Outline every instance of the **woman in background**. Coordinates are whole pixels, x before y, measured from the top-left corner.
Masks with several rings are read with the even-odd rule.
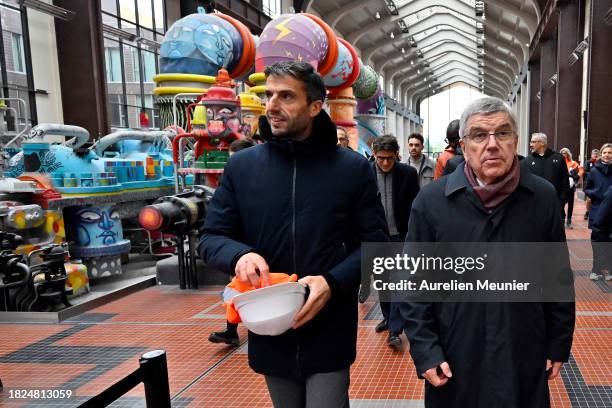
[[[559,151],[564,156],[569,174],[569,182],[570,190],[568,196],[567,208],[566,225],[567,228],[572,229],[572,218],[574,203],[574,199],[576,188],[581,177],[582,177],[583,171],[582,167],[575,161],[573,160],[571,151],[567,148],[564,148]]]
[[[591,236],[591,242],[593,250],[593,267],[590,279],[595,280],[599,280],[606,274],[606,280],[612,280],[609,268],[606,264],[606,245],[608,240],[602,238],[593,225],[594,221],[597,217],[599,208],[604,198],[604,194],[612,184],[612,143],[605,143],[600,150],[601,158],[591,170],[584,190],[585,194],[591,199],[592,203],[589,215],[589,227],[592,231]]]

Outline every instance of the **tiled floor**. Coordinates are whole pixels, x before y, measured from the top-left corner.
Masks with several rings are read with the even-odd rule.
[[[207,287],[198,291],[181,291],[174,287],[158,286],[134,294],[57,325],[33,324],[0,324],[0,375],[5,389],[0,396],[0,407],[27,407],[77,406],[138,367],[138,358],[145,351],[162,348],[167,351],[171,395],[173,407],[271,407],[263,378],[250,370],[245,352],[248,343],[237,349],[209,343],[207,339],[209,333],[224,326],[223,309],[219,303],[219,287]],[[567,231],[573,266],[576,272],[577,302],[577,323],[571,359],[563,368],[561,377],[550,383],[552,406],[557,407],[612,407],[612,293],[612,282],[590,282],[591,253],[588,231],[582,217],[584,206],[578,201],[574,220],[575,228]],[[409,353],[392,352],[385,344],[385,334],[376,334],[373,329],[380,317],[380,311],[373,297],[359,307],[358,358],[351,371],[351,406],[359,408],[414,408],[423,406],[423,382],[417,379]],[[56,389],[72,389],[76,397],[63,401],[9,399],[9,391],[23,388]],[[117,407],[145,406],[143,386],[139,386],[113,405]],[[247,336],[242,326],[239,332],[243,340]]]

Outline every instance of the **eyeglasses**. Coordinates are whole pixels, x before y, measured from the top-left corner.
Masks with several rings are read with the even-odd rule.
[[[470,140],[475,143],[481,143],[488,139],[490,135],[494,135],[495,139],[500,142],[504,142],[509,140],[515,135],[514,131],[508,130],[501,130],[503,131],[491,132],[479,131],[477,132],[469,133],[466,137]]]
[[[385,161],[393,161],[397,158],[394,156],[390,156],[386,157],[382,156],[376,156],[376,161],[380,163],[381,163]]]

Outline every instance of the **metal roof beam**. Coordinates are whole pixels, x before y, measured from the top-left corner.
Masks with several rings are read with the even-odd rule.
[[[535,17],[533,14],[523,10],[506,1],[496,0],[487,0],[486,3],[489,6],[493,6],[499,8],[504,13],[512,14],[517,17],[526,24],[528,29],[530,38],[534,36],[533,35],[538,24],[537,12]]]
[[[474,9],[470,7],[465,3],[454,0],[416,0],[408,3],[398,9],[399,14],[395,16],[386,16],[372,23],[366,25],[348,35],[346,40],[355,45],[367,33],[377,29],[381,29],[386,25],[390,23],[394,23],[398,20],[403,19],[413,14],[417,13],[435,6],[442,7],[455,11],[471,19],[476,20],[474,16]],[[424,20],[430,17],[428,15]]]
[[[335,29],[337,24],[344,17],[354,11],[358,9],[366,6],[372,3],[380,4],[380,0],[353,0],[334,11],[322,17],[331,27]],[[386,8],[382,4],[381,7],[380,12],[386,12]]]

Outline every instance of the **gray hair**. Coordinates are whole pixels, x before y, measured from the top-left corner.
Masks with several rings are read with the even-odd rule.
[[[467,123],[471,116],[479,114],[487,115],[499,112],[503,112],[507,114],[510,120],[513,129],[516,131],[518,121],[516,115],[508,105],[501,99],[494,97],[484,97],[473,101],[465,108],[461,116],[459,124],[459,133],[460,137],[466,137]]]
[[[541,133],[542,132],[538,133],[534,133],[531,135],[532,139],[534,138],[538,139],[544,143],[545,144],[547,144],[547,136],[545,133]]]
[[[569,148],[562,148],[560,151],[561,154],[566,153],[567,153],[571,161],[572,159],[573,161],[573,157],[571,151],[570,152]]]

